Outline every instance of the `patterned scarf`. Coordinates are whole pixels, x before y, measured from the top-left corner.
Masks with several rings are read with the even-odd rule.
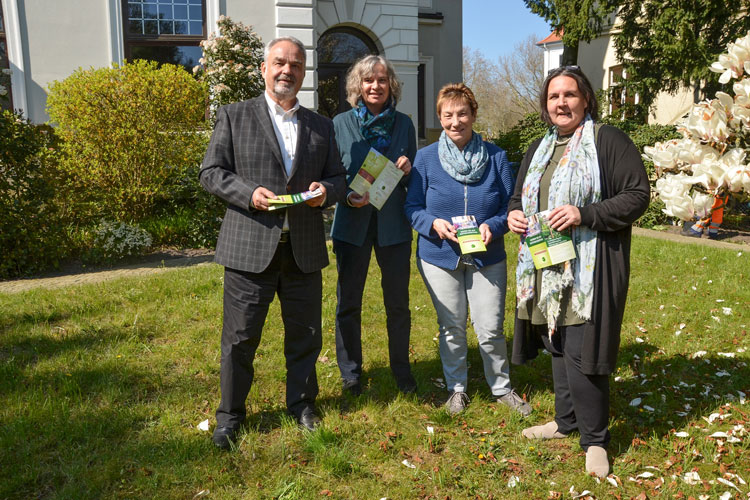
[[[461,151],[443,130],[439,139],[438,148],[439,159],[443,169],[453,178],[458,181],[464,183],[473,183],[480,180],[489,161],[489,154],[485,145],[480,135],[472,132],[472,138]]]
[[[541,290],[535,290],[535,268],[529,251],[522,238],[520,246],[516,273],[518,308],[522,307],[538,293],[538,305],[546,319],[550,339],[555,331],[560,309],[560,296],[564,289],[572,286],[572,308],[576,315],[585,320],[590,320],[593,300],[593,280],[596,255],[597,232],[583,225],[573,228],[572,239],[576,250],[577,258],[562,264],[542,269]],[[588,114],[582,124],[576,129],[552,177],[549,192],[548,209],[568,204],[580,207],[601,201],[600,172],[595,144],[594,123]],[[524,214],[528,217],[538,211],[538,200],[540,180],[554,151],[558,133],[556,128],[551,128],[541,142],[532,159],[523,185],[522,204]]]
[[[360,127],[360,132],[364,138],[368,141],[368,144],[382,154],[385,154],[391,142],[391,138],[395,121],[395,109],[390,98],[381,113],[376,116],[372,115],[362,100],[359,99],[357,106],[351,110],[357,116]]]

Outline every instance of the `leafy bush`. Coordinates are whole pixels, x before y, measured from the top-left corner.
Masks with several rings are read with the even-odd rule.
[[[66,251],[65,236],[61,228],[60,214],[54,201],[55,195],[60,187],[55,168],[56,158],[56,138],[50,126],[37,126],[22,118],[20,114],[3,110],[0,116],[0,215],[0,255],[0,278],[14,277],[26,273],[32,273],[57,264]]]
[[[529,113],[519,122],[511,128],[508,132],[502,133],[494,140],[494,143],[504,149],[508,156],[509,161],[519,164],[532,142],[541,137],[546,133],[549,127],[541,119],[539,113]]]
[[[152,238],[148,232],[136,225],[131,225],[121,222],[105,221],[100,223],[95,229],[93,243],[86,256],[86,260],[96,262],[112,262],[130,256],[142,255],[152,244]]]
[[[264,58],[263,54],[264,44],[251,28],[239,22],[235,22],[225,16],[220,16],[218,20],[219,34],[211,33],[208,39],[201,42],[203,53],[200,66],[196,66],[193,70],[200,80],[208,84],[210,96],[211,121],[214,122],[216,110],[222,105],[249,99],[260,95],[265,88],[260,68]]]
[[[64,80],[51,83],[47,104],[51,120],[58,124],[57,132],[63,140],[61,168],[70,180],[65,190],[67,212],[75,213],[80,223],[86,225],[102,217],[131,222],[138,221],[151,214],[155,204],[166,198],[170,185],[179,179],[187,166],[194,164],[196,158],[202,156],[205,140],[196,133],[204,124],[206,88],[180,67],[166,64],[159,67],[156,62],[138,60],[121,66],[88,70],[80,69]]]
[[[652,125],[640,123],[634,120],[619,120],[604,118],[603,122],[619,128],[627,133],[639,151],[643,156],[644,148],[658,142],[681,137],[674,125]],[[656,197],[654,189],[657,176],[652,162],[642,156],[651,187],[651,202],[645,213],[634,224],[641,227],[650,228],[661,225],[670,225],[678,221],[662,212],[665,207],[663,202]]]

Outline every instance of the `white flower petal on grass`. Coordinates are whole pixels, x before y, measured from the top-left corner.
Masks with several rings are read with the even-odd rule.
[[[715,375],[718,377],[728,377],[732,375],[728,372],[723,370],[722,371],[718,371]]]
[[[427,430],[428,434],[433,435],[434,433],[434,427],[430,426],[427,426]]]
[[[728,491],[719,496],[719,500],[729,500],[732,498],[732,494]]]
[[[207,419],[198,424],[197,427],[199,430],[204,431],[204,432],[209,431],[209,420]]]
[[[729,437],[727,433],[722,431],[717,431],[710,435],[709,437],[714,438],[727,438]]]
[[[699,484],[701,480],[700,476],[699,476],[698,472],[694,471],[690,471],[690,472],[685,473],[682,478],[683,481],[688,484],[691,485]]]
[[[606,479],[609,484],[616,488],[620,486],[618,484],[617,482],[614,478],[607,476]]]
[[[742,485],[746,485],[747,484],[741,476],[728,472],[724,474],[725,479],[726,478],[735,479]]]
[[[614,379],[615,382],[620,382],[624,381],[624,378],[620,376],[616,376]]]
[[[193,500],[206,496],[210,494],[210,490],[206,489],[204,489],[195,494],[192,498],[193,498]]]
[[[636,337],[635,341],[638,343],[644,343],[645,341],[641,338],[640,337]],[[643,330],[644,332],[646,331],[644,330]]]
[[[721,478],[717,478],[717,481],[720,483],[733,488],[739,492],[741,492],[741,490],[733,483],[732,482],[720,477]]]
[[[678,411],[674,413],[678,416],[683,417],[684,417],[688,415],[688,413],[686,412]]]
[[[722,311],[724,315],[732,315],[732,308],[728,307],[722,307]]]
[[[655,474],[650,472],[644,472],[642,473],[637,475],[636,478],[638,478],[647,479],[655,476]]]
[[[638,406],[641,404],[642,400],[641,398],[634,398],[634,399],[630,401],[629,405],[632,406]]]
[[[689,433],[688,433],[684,431],[679,431],[681,432],[675,432],[675,434],[674,434],[676,437],[685,438],[689,437]]]
[[[718,352],[717,355],[721,357],[729,358],[733,358],[735,357],[735,353],[731,352]]]
[[[743,405],[746,403],[746,395],[745,393],[741,391],[737,391],[739,395],[740,400],[740,404]]]
[[[700,358],[706,355],[707,353],[707,351],[705,351],[701,350],[696,352],[691,355],[691,359],[695,359]]]
[[[588,490],[584,490],[583,492],[579,493],[575,491],[573,486],[571,486],[571,488],[569,492],[572,496],[573,499],[577,498],[581,498],[591,494],[592,493]]]
[[[654,408],[648,405],[644,405],[643,408],[645,410],[650,412],[654,412],[655,410]]]
[[[519,483],[520,485],[520,478],[517,476],[511,476],[507,484],[508,487],[511,488],[516,487]]]
[[[404,459],[401,463],[405,466],[412,469],[416,469],[416,466],[412,464],[406,459]]]
[[[720,318],[717,316],[715,316],[711,315],[711,317],[714,321],[719,322],[720,322]]]

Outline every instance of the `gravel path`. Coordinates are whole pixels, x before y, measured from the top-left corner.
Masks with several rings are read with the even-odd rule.
[[[140,276],[167,271],[172,269],[200,265],[209,265],[213,260],[213,253],[203,253],[199,255],[179,256],[167,255],[160,259],[161,254],[147,256],[146,261],[110,269],[65,273],[52,276],[0,282],[0,293],[17,293],[36,288],[54,289],[74,285],[95,283],[123,277]],[[750,246],[743,240],[733,242],[712,240],[705,238],[692,238],[683,236],[678,233],[636,228],[632,229],[634,235],[685,243],[704,245],[717,248],[744,250],[750,251]]]

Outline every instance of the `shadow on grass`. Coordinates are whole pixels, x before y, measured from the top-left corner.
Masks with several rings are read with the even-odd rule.
[[[675,429],[680,429],[715,412],[721,412],[720,407],[739,398],[738,390],[750,396],[750,370],[746,360],[705,354],[694,358],[681,355],[666,356],[657,346],[647,343],[633,343],[622,345],[618,358],[618,373],[627,368],[632,372],[632,376],[622,377],[615,381],[616,373],[610,377],[610,430],[612,437],[610,448],[614,453],[626,451],[635,440],[652,438],[668,439]],[[524,365],[515,368],[515,384],[528,387],[532,403],[536,393],[553,392],[550,356],[539,353],[538,357]],[[639,403],[630,405],[637,398],[641,399]],[[745,419],[750,418],[746,412]]]
[[[616,420],[611,429],[613,450],[626,450],[635,439],[646,439],[652,435],[662,439],[671,437],[672,430],[684,428],[694,421],[705,423],[702,419],[714,412],[721,412],[721,406],[739,399],[738,390],[750,395],[750,369],[745,360],[706,354],[695,358],[682,355],[664,356],[657,346],[648,343],[626,344],[620,351],[618,366],[629,366],[634,375],[618,382],[611,381],[611,402],[610,415]],[[631,406],[631,402],[637,398],[641,399],[640,404]],[[745,413],[745,421],[750,417]]]

